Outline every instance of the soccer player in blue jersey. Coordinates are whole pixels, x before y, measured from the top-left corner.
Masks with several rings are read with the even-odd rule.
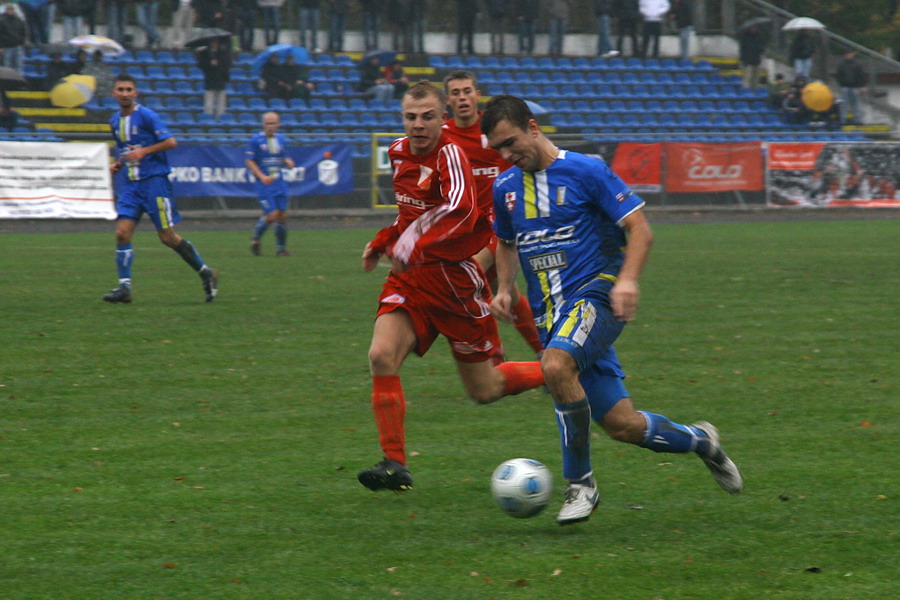
[[[109,167],[113,174],[125,169],[125,181],[117,188],[116,260],[119,286],[103,297],[104,301],[115,303],[128,303],[132,301],[132,267],[134,252],[132,241],[133,233],[142,215],[146,213],[152,221],[162,243],[176,251],[200,275],[207,303],[213,301],[218,293],[216,273],[206,264],[192,244],[175,232],[174,226],[180,219],[169,178],[170,169],[165,152],[176,147],[178,143],[155,112],[137,103],[138,91],[135,78],[123,72],[114,81],[112,96],[121,107],[111,118],[110,125],[115,142],[118,159]]]
[[[730,493],[739,493],[744,485],[740,472],[722,449],[717,428],[704,421],[689,425],[676,424],[664,416],[635,409],[622,382],[624,375],[612,345],[627,322],[634,318],[639,296],[638,280],[652,245],[653,234],[642,209],[644,202],[627,187],[602,160],[557,148],[541,131],[524,100],[506,95],[493,97],[482,114],[482,128],[490,145],[515,166],[498,176],[494,186],[495,232],[500,239],[496,259],[499,282],[492,309],[497,318],[512,320],[512,287],[520,265],[526,278],[529,300],[546,349],[541,361],[546,383],[555,401],[562,447],[564,477],[569,483],[557,523],[564,525],[588,520],[600,500],[590,461],[590,428],[592,417],[611,438],[661,452],[698,453],[720,486]]]
[[[283,137],[277,133],[280,123],[280,116],[274,112],[268,112],[263,115],[262,122],[263,129],[250,140],[245,152],[245,163],[256,179],[256,188],[258,200],[263,213],[255,226],[250,244],[251,252],[258,257],[261,253],[260,239],[271,223],[275,222],[276,252],[277,256],[289,256],[286,246],[287,232],[286,223],[287,219],[288,195],[287,183],[282,176],[282,167],[294,168],[294,160],[285,154],[285,145]]]

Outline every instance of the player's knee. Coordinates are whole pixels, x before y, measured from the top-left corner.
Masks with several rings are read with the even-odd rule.
[[[567,383],[572,379],[578,377],[578,373],[577,368],[573,368],[574,363],[565,360],[557,353],[545,352],[541,362],[541,366],[544,376],[546,384],[552,388]]]
[[[469,397],[475,404],[482,405],[493,403],[502,397],[502,389],[496,389],[492,386],[488,386],[480,385],[480,386],[467,387],[467,393]]]
[[[382,375],[396,372],[399,368],[399,362],[395,354],[391,349],[380,346],[374,346],[369,349],[368,358],[372,373],[378,375]]]

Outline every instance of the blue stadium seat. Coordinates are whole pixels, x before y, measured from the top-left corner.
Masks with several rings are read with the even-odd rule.
[[[196,91],[193,86],[192,82],[185,80],[175,81],[174,89],[176,93],[192,94]]]
[[[321,53],[315,56],[315,64],[329,66],[336,64],[333,55],[325,53]]]
[[[153,52],[148,50],[140,50],[135,52],[132,61],[136,63],[143,64],[147,65],[156,64],[156,60]]]
[[[337,56],[335,60],[337,65],[348,67],[352,67],[356,68],[357,64],[351,57],[347,55],[342,54]]]
[[[431,55],[429,58],[429,66],[430,66],[436,69],[442,69],[446,68],[446,62],[443,56],[439,55]]]
[[[173,123],[177,124],[184,127],[190,127],[196,123],[193,113],[186,111],[181,111],[176,113],[175,112]]]
[[[218,117],[218,122],[220,125],[224,125],[228,126],[237,124],[237,120],[234,114],[235,113],[227,112]]]
[[[174,54],[170,51],[161,50],[156,52],[155,59],[156,57],[156,63],[166,65],[175,64],[176,60]]]
[[[175,65],[171,65],[166,68],[166,77],[171,81],[183,80],[187,80],[188,78],[184,70],[181,66]]]
[[[168,78],[165,70],[162,66],[154,65],[150,65],[145,68],[146,78],[153,79],[168,80]]]
[[[287,110],[287,103],[285,99],[281,98],[270,98],[267,102],[269,108],[273,110],[280,111]]]
[[[260,120],[258,116],[252,113],[248,112],[242,112],[237,114],[237,122],[242,125],[253,126],[259,125]]]
[[[268,106],[265,99],[261,97],[250,97],[247,101],[247,105],[250,110],[260,111],[267,110]]]

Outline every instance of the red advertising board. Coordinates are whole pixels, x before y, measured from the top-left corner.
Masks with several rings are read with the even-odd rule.
[[[761,141],[728,144],[665,142],[666,164],[665,185],[668,192],[678,193],[717,192],[738,190],[749,191],[760,191],[764,189],[764,176]]]
[[[662,144],[658,143],[651,144],[628,142],[622,142],[617,146],[611,167],[616,174],[636,192],[660,193],[662,187],[661,165],[662,161]]]

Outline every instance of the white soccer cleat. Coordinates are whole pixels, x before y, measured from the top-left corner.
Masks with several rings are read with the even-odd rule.
[[[599,492],[597,488],[596,483],[592,480],[590,485],[570,483],[566,490],[564,504],[557,516],[557,522],[561,525],[566,525],[578,523],[588,520],[599,504]]]
[[[722,489],[731,494],[736,494],[741,492],[743,488],[743,478],[735,463],[729,458],[722,448],[720,441],[718,429],[707,421],[700,421],[693,424],[692,426],[702,431],[708,436],[710,445],[709,452],[706,456],[701,455],[701,458],[709,469],[715,480]]]

